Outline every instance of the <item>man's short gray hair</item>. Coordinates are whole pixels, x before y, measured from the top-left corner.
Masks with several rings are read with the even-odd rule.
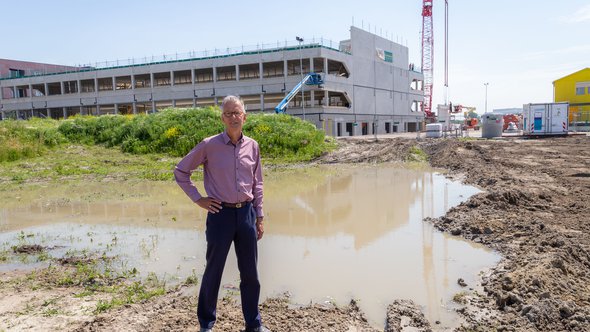
[[[243,101],[239,96],[229,95],[223,99],[223,100],[221,104],[221,110],[223,111],[226,104],[233,103],[237,104],[241,106],[243,111],[245,112],[246,110],[245,105]]]

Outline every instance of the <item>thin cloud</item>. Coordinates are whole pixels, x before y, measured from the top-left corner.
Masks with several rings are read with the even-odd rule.
[[[575,23],[579,23],[587,21],[590,21],[590,5],[585,5],[577,10],[572,16],[566,17],[561,17],[561,20],[567,22]]]

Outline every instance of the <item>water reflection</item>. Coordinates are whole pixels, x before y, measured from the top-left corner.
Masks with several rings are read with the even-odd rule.
[[[296,236],[324,237],[341,233],[353,236],[355,250],[366,246],[385,234],[410,222],[410,210],[413,204],[421,199],[423,184],[433,174],[405,169],[365,167],[346,170],[344,174],[328,177],[324,182],[297,194],[290,198],[278,198],[273,192],[282,190],[272,186],[266,200],[268,213],[272,220],[272,229],[274,233]],[[301,179],[285,179],[283,185],[287,185],[294,181],[301,181]],[[415,216],[422,219],[420,215]]]
[[[373,166],[319,167],[269,172],[265,179],[266,233],[259,250],[262,297],[273,296],[289,290],[296,302],[305,303],[330,299],[344,305],[352,298],[359,299],[361,307],[376,326],[382,325],[387,304],[397,298],[409,298],[426,308],[428,319],[442,321],[442,327],[452,326],[454,317],[445,307],[455,293],[460,290],[455,281],[460,277],[473,286],[478,271],[494,264],[499,257],[484,249],[436,231],[421,219],[430,216],[437,216],[474,193],[476,189],[451,182],[429,170],[404,169],[388,165]],[[146,274],[151,271],[184,279],[195,269],[197,274],[202,273],[205,249],[204,224],[205,214],[188,200],[173,183],[130,183],[124,187],[113,187],[106,184],[40,188],[17,194],[18,199],[9,199],[10,193],[0,193],[0,199],[6,203],[0,210],[0,243],[12,243],[21,230],[31,234],[30,240],[66,246],[52,251],[51,255],[60,255],[71,249],[97,249],[124,256],[131,266],[138,266]],[[234,253],[228,259],[223,284],[238,285],[238,274]]]

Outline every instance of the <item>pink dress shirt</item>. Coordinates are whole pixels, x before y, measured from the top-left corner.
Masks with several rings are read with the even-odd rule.
[[[227,203],[237,203],[247,201],[251,201],[258,217],[263,217],[263,181],[259,147],[255,140],[243,135],[236,145],[233,145],[226,131],[220,134],[206,138],[198,144],[178,163],[174,171],[176,182],[194,203],[202,197],[190,178],[192,173],[199,165],[203,165],[204,175],[204,187],[208,196]]]

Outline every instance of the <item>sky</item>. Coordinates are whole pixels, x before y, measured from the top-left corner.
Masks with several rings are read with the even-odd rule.
[[[408,46],[411,62],[419,66],[421,59],[422,0],[381,0],[298,1],[268,0],[253,1],[125,0],[29,0],[26,7],[4,12],[0,24],[0,58],[70,65],[77,65],[122,59],[137,58],[276,42],[293,41],[297,35],[308,41],[319,37],[337,42],[349,38],[349,27],[354,25]],[[433,104],[453,103],[476,107],[479,114],[485,112],[487,91],[487,110],[521,107],[524,103],[553,102],[553,81],[590,66],[590,3],[586,0],[449,0],[449,52],[448,90],[444,85],[444,0],[433,0],[434,58]]]

